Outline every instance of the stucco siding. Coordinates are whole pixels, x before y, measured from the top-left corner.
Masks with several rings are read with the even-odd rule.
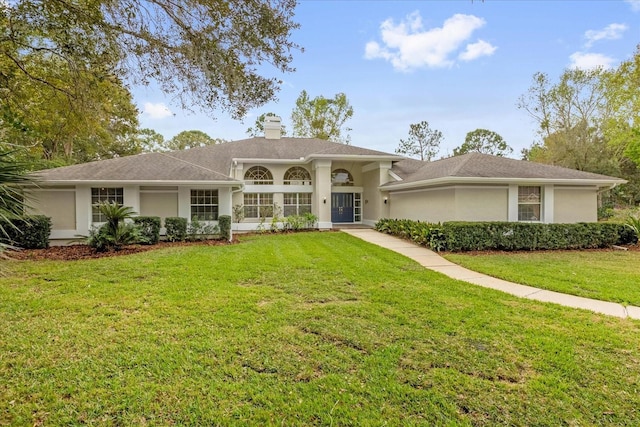
[[[462,221],[508,221],[508,188],[504,187],[488,188],[484,187],[455,188],[455,220]]]
[[[52,230],[76,230],[76,207],[75,209],[76,197],[75,190],[46,190],[41,190],[29,191],[29,201],[30,207],[28,211],[34,214],[39,214],[51,217],[52,221]]]
[[[382,211],[381,204],[382,204],[381,193],[378,187],[380,184],[380,169],[375,169],[370,171],[369,171],[362,174],[363,180],[363,195],[362,193],[363,220],[376,221],[382,217],[381,212]]]
[[[595,188],[564,188],[556,186],[554,190],[554,222],[559,223],[593,222],[597,222],[597,192]]]
[[[178,216],[178,193],[174,191],[175,192],[140,192],[140,216],[160,216],[163,224],[165,219],[165,218]]]
[[[453,188],[447,189],[414,191],[403,193],[391,193],[389,197],[389,217],[424,221],[431,222],[439,222],[451,220],[455,203],[455,193]]]

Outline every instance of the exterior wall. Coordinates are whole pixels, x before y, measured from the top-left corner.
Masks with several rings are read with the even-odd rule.
[[[178,216],[178,192],[176,187],[175,189],[159,190],[140,190],[140,209],[139,214],[142,216],[159,216],[161,219],[162,225],[167,217],[173,217]]]
[[[556,223],[597,222],[597,189],[594,187],[564,187],[556,186],[554,192],[554,219]]]
[[[379,170],[378,168],[362,173],[363,181],[363,192],[362,196],[363,210],[363,222],[376,221],[382,217],[382,207],[379,205],[383,204],[380,190],[378,189],[380,182]]]
[[[332,190],[331,181],[331,172],[335,168],[330,160],[314,160],[313,165],[312,181],[313,183],[312,212],[318,217],[318,227],[321,229],[327,229],[332,227],[331,216],[331,194]]]
[[[29,206],[27,212],[31,214],[37,214],[51,217],[53,230],[76,230],[75,188],[69,188],[67,189],[41,189],[29,191],[27,198]]]
[[[430,189],[401,192],[395,192],[390,194],[388,203],[389,207],[389,217],[424,221],[431,222],[440,222],[452,220],[452,210],[455,205],[455,192],[453,188],[445,188],[441,189]]]
[[[507,187],[457,187],[455,190],[455,203],[452,220],[463,221],[508,221],[508,208],[509,196]]]
[[[390,181],[389,171],[391,167],[391,162],[379,162],[363,165],[362,168],[362,183],[363,223],[369,225],[373,225],[381,218],[389,217],[389,194],[379,189],[380,186]]]

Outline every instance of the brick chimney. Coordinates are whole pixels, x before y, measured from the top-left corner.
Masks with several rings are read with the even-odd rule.
[[[264,120],[264,124],[263,125],[266,139],[281,139],[281,118],[278,116],[266,116]]]

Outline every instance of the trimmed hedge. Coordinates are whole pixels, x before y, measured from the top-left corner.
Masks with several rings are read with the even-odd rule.
[[[43,249],[49,247],[49,239],[52,225],[51,218],[41,215],[33,215],[13,219],[9,221],[5,220],[0,220],[0,228],[5,231],[0,233],[0,242],[9,245],[25,249]]]
[[[227,241],[231,241],[231,216],[227,215],[220,215],[218,219],[219,230],[221,238]]]
[[[603,248],[618,244],[629,244],[637,242],[638,237],[632,229],[624,224],[610,223],[547,224],[537,223],[497,222],[449,222],[441,224],[420,223],[416,221],[383,219],[376,223],[376,230],[408,239],[437,251],[443,250],[452,251],[494,250],[512,251]]]
[[[156,216],[140,216],[132,218],[134,223],[138,228],[140,233],[140,243],[152,245],[157,244],[160,236],[161,218]]]
[[[166,234],[167,240],[172,242],[177,241],[184,241],[187,236],[187,219],[180,217],[167,217],[165,220]]]

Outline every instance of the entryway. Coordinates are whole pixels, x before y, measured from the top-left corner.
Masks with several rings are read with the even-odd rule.
[[[331,193],[331,221],[334,223],[350,223],[354,222],[354,193]]]

